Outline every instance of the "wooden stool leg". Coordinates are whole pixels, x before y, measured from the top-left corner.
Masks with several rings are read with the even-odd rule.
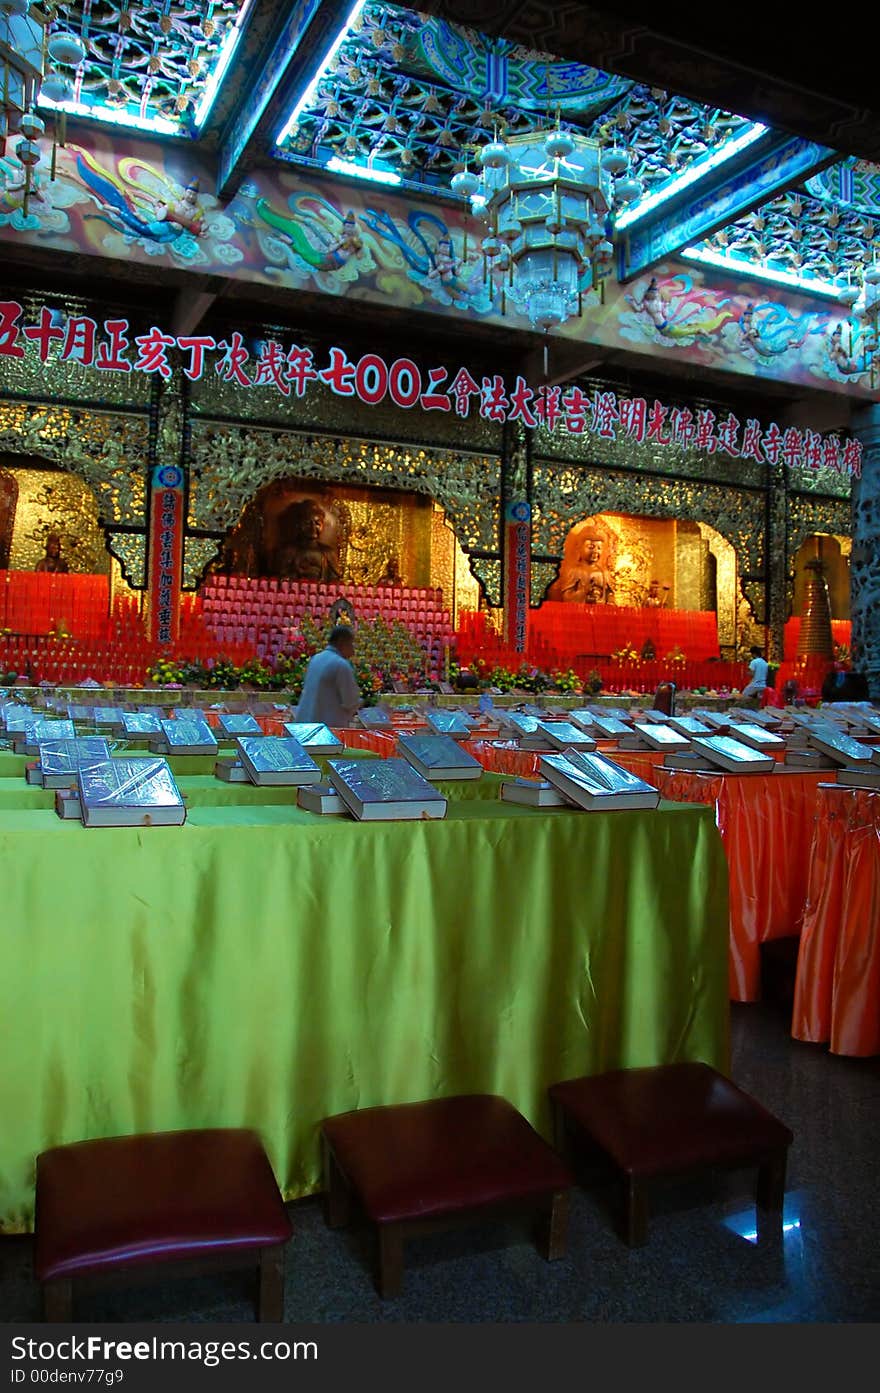
[[[340,1168],[327,1141],[322,1136],[322,1149],[325,1221],[329,1228],[343,1228],[349,1222],[351,1197],[348,1182]]]
[[[547,1261],[554,1261],[565,1256],[570,1206],[570,1193],[566,1191],[554,1194],[549,1209],[542,1216],[539,1229],[538,1244],[539,1249]]]
[[[378,1287],[380,1296],[385,1299],[393,1298],[399,1295],[402,1287],[404,1261],[403,1238],[399,1228],[392,1224],[383,1224],[378,1226],[378,1256],[379,1260]]]
[[[69,1323],[73,1320],[72,1307],[72,1280],[59,1280],[45,1283],[43,1287],[44,1319],[48,1322],[60,1322]]]
[[[781,1149],[769,1157],[759,1169],[757,1180],[756,1199],[757,1206],[761,1209],[774,1212],[781,1212],[783,1208],[787,1163],[787,1149]]]
[[[262,1323],[283,1323],[284,1315],[284,1258],[285,1250],[283,1245],[274,1245],[260,1250],[259,1283],[257,1310],[257,1320]]]
[[[625,1187],[624,1237],[629,1247],[643,1246],[647,1240],[648,1210],[647,1194],[644,1184],[633,1175],[625,1176]]]

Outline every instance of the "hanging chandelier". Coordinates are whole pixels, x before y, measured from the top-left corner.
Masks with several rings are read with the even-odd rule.
[[[637,196],[641,185],[628,174],[629,161],[622,151],[603,151],[601,143],[583,134],[561,129],[557,121],[555,128],[525,133],[502,140],[497,137],[478,151],[479,175],[467,165],[450,180],[453,191],[470,199],[472,210],[489,225],[481,244],[486,282],[492,282],[500,294],[502,313],[509,298],[536,329],[546,332],[582,312],[584,294],[602,290],[605,279],[613,269],[614,249],[610,234],[610,214],[614,205]]]
[[[73,92],[70,80],[58,67],[79,65],[85,57],[85,46],[78,36],[58,26],[56,8],[50,5],[39,8],[29,0],[0,0],[0,155],[4,154],[11,137],[19,136],[12,150],[24,170],[24,213],[32,190],[32,175],[42,156],[38,140],[45,131],[45,122],[35,112],[41,93],[54,102],[65,100]]]

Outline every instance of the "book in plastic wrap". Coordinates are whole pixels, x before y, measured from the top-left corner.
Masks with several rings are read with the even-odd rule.
[[[880,764],[871,763],[866,767],[842,767],[837,769],[836,783],[840,786],[876,789],[880,788]]]
[[[541,756],[540,773],[571,803],[588,811],[648,809],[656,808],[659,802],[659,792],[650,785],[600,753],[571,750],[562,753]]]
[[[446,735],[425,735],[401,734],[398,738],[398,744],[401,755],[427,780],[451,781],[477,779],[481,777],[483,769],[479,761],[463,750],[455,739]]]
[[[717,767],[707,757],[690,748],[683,751],[670,751],[664,757],[664,768],[675,770],[682,770],[694,772],[707,772],[718,773]]]
[[[365,729],[377,731],[390,731],[392,722],[389,713],[382,707],[362,707],[357,714],[357,719]]]
[[[97,729],[104,729],[121,733],[124,729],[124,712],[121,707],[94,707],[94,724]]]
[[[809,732],[809,745],[817,750],[835,763],[844,767],[867,766],[871,763],[872,748],[857,741],[850,736],[829,726],[822,728],[812,728]]]
[[[101,764],[80,768],[76,777],[83,824],[87,827],[150,826],[182,825],[186,816],[185,805],[167,761],[161,757],[113,758]]]
[[[504,718],[508,734],[514,738],[522,749],[527,750],[539,751],[548,750],[553,748],[549,739],[541,730],[541,721],[538,717],[520,712],[506,712]]]
[[[46,789],[61,789],[75,786],[77,782],[77,772],[79,768],[102,763],[110,759],[110,751],[105,738],[93,735],[59,740],[41,741],[39,747],[39,764],[42,786]]]
[[[538,722],[538,730],[552,749],[561,750],[571,748],[593,750],[596,746],[596,741],[573,722],[560,720]]]
[[[260,725],[254,716],[248,713],[235,714],[231,713],[220,713],[218,717],[219,728],[224,736],[231,738],[248,735],[260,736],[262,732]]]
[[[161,721],[161,740],[169,754],[197,756],[202,755],[217,755],[217,740],[207,723],[187,718]]]
[[[720,712],[703,708],[696,708],[693,713],[699,720],[709,727],[711,732],[726,730],[734,716],[729,712]]]
[[[643,713],[643,719],[648,722],[660,724],[668,724],[670,714],[656,708],[648,708]]]
[[[215,762],[214,774],[217,779],[230,783],[241,783],[250,784],[250,780],[248,774],[240,760],[236,758],[231,757],[227,758],[220,758]]]
[[[132,712],[124,711],[123,716],[123,732],[125,737],[129,739],[149,738],[155,736],[161,736],[162,732],[161,717],[156,711],[143,712]]]
[[[595,729],[593,733],[601,739],[613,740],[628,735],[631,731],[631,726],[615,716],[602,712],[594,714],[594,723]]]
[[[774,760],[772,755],[764,754],[734,738],[725,734],[705,737],[698,737],[692,742],[694,750],[705,757],[716,767],[723,771],[743,773],[772,773],[774,768]]]
[[[321,769],[299,742],[289,737],[263,736],[259,737],[245,736],[237,739],[240,760],[251,782],[258,786],[289,786],[321,782]]]
[[[82,820],[82,807],[77,789],[70,787],[60,787],[55,790],[55,810],[58,817],[64,820]]]
[[[39,754],[39,745],[45,741],[74,739],[76,734],[74,723],[68,719],[55,720],[37,719],[28,726],[22,736],[17,736],[15,742],[16,752],[31,755]]]
[[[568,719],[582,730],[591,735],[595,733],[594,715],[589,710],[580,708],[568,711]]]
[[[297,740],[311,755],[325,755],[341,753],[345,750],[344,742],[340,740],[325,723],[289,722],[283,726],[288,736]]]
[[[330,781],[350,811],[358,820],[395,820],[440,819],[446,816],[447,800],[403,758],[355,761],[334,758],[327,762]]]
[[[73,703],[67,703],[66,710],[68,718],[73,721],[82,724],[94,723],[94,708],[85,705]]]
[[[673,716],[668,718],[668,725],[689,739],[695,736],[708,735],[712,734],[712,728],[692,714],[677,717]]]
[[[427,708],[424,713],[426,722],[436,734],[449,736],[456,739],[463,740],[469,739],[473,732],[473,723],[463,712],[439,708]]]
[[[785,749],[785,740],[766,727],[752,724],[748,722],[733,722],[730,727],[730,733],[732,737],[762,752],[773,754],[777,752],[782,753]]]
[[[23,740],[29,727],[33,726],[40,717],[29,707],[13,706],[6,709],[5,731],[8,738]]]
[[[651,722],[635,722],[634,730],[649,748],[667,751],[678,751],[687,749],[689,745],[689,738],[665,723]]]
[[[500,798],[505,801],[538,808],[556,808],[569,806],[566,799],[549,781],[522,777],[518,777],[502,782],[500,789]]]
[[[300,808],[318,815],[350,817],[348,809],[333,786],[327,783],[300,786],[297,795],[297,803]]]

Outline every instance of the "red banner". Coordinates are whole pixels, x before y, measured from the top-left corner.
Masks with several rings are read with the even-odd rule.
[[[862,463],[862,441],[772,423],[765,428],[755,417],[742,421],[731,411],[719,418],[712,409],[665,405],[659,399],[627,398],[607,389],[586,393],[579,385],[532,387],[519,375],[512,386],[499,374],[483,375],[478,382],[464,367],[435,366],[422,369],[411,358],[401,357],[390,363],[374,352],[351,361],[342,347],[330,347],[326,365],[316,364],[311,348],[269,340],[261,342],[254,357],[239,330],[220,340],[210,335],[172,336],[155,327],[130,339],[128,319],[105,320],[101,337],[96,321],[86,316],[65,317],[61,310],[42,306],[36,323],[22,324],[23,308],[19,302],[0,300],[0,357],[23,358],[28,344],[33,344],[43,363],[56,353],[99,371],[155,373],[164,381],[172,377],[171,349],[182,353],[184,376],[197,381],[209,367],[208,354],[217,355],[211,366],[219,378],[242,388],[271,388],[284,397],[304,398],[312,383],[323,384],[338,396],[355,397],[368,407],[388,401],[401,408],[479,416],[495,423],[521,421],[526,428],[541,427],[604,440],[663,447],[692,447],[705,453],[815,470],[825,468],[859,477]]]
[[[179,634],[179,601],[181,585],[183,536],[183,473],[177,466],[160,466],[153,471],[150,510],[150,543],[148,573],[148,598],[149,634],[152,641],[164,644],[173,642]]]
[[[504,556],[505,578],[504,613],[504,635],[506,644],[519,652],[524,652],[527,646],[530,591],[531,511],[528,502],[521,501],[508,505],[505,517],[505,545]]]

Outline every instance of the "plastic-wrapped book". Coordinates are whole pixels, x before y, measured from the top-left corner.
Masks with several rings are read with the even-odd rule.
[[[738,722],[731,724],[730,735],[745,744],[762,752],[771,754],[785,751],[785,742],[783,738],[763,726]]]
[[[538,726],[539,733],[544,737],[552,749],[563,750],[570,748],[592,750],[596,748],[596,741],[572,721],[541,721]]]
[[[390,731],[392,722],[389,713],[383,707],[364,707],[358,712],[357,719],[365,729],[377,731]]]
[[[321,782],[321,769],[299,742],[289,737],[274,737],[270,736],[252,737],[245,736],[238,739],[239,758],[252,783],[258,786],[298,785]]]
[[[196,719],[179,718],[172,720],[161,720],[161,740],[170,755],[215,755],[217,751],[217,740],[209,726]]]
[[[401,755],[411,763],[415,770],[427,780],[454,781],[480,778],[483,771],[481,764],[470,754],[462,750],[455,739],[447,735],[423,735],[401,734],[397,740]]]
[[[772,773],[774,768],[774,760],[772,755],[764,754],[734,738],[724,735],[695,738],[692,743],[694,751],[705,756],[715,767],[727,772],[752,773]]]
[[[248,713],[219,713],[218,718],[218,724],[223,735],[230,738],[249,735],[258,736],[262,735],[262,730],[255,716]]]
[[[83,824],[87,827],[152,826],[181,825],[185,820],[185,806],[169,766],[164,758],[113,758],[103,763],[78,769],[77,782]]]
[[[837,765],[844,767],[870,766],[872,759],[872,749],[844,733],[829,726],[809,730],[809,745],[831,760]]]
[[[123,719],[122,723],[124,736],[129,739],[137,739],[155,736],[161,736],[162,732],[161,716],[156,712],[150,712],[123,712]]]
[[[300,808],[316,814],[334,816],[349,816],[348,809],[332,785],[323,783],[300,786],[297,796],[297,803]]]
[[[588,811],[656,808],[660,796],[656,789],[603,755],[592,752],[570,750],[558,755],[554,754],[543,756],[540,761],[540,773],[570,802]]]
[[[327,725],[322,723],[288,722],[284,727],[287,735],[296,740],[313,755],[335,754],[344,752],[344,744]]]
[[[61,789],[74,787],[77,782],[77,772],[79,768],[106,762],[111,756],[106,738],[85,736],[68,739],[41,741],[39,747],[39,765],[42,786],[46,789]]]
[[[360,820],[404,820],[444,818],[448,801],[403,758],[357,761],[333,758],[327,762],[330,781],[350,811]]]
[[[449,736],[456,739],[465,740],[471,737],[473,730],[473,722],[462,712],[440,708],[429,708],[424,713],[426,722],[436,734]]]

